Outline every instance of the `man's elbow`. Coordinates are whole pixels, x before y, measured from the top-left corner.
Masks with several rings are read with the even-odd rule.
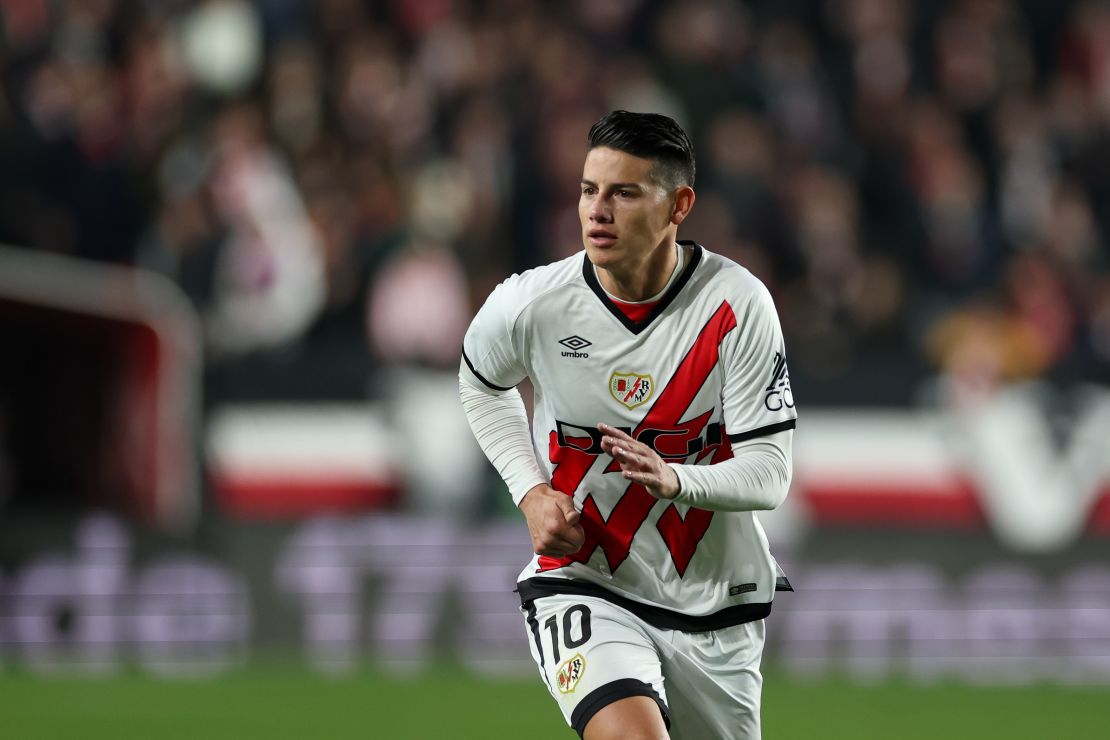
[[[778,508],[785,500],[789,492],[791,483],[791,470],[784,464],[773,466],[773,470],[770,480],[765,488],[766,496],[757,510],[771,511]]]

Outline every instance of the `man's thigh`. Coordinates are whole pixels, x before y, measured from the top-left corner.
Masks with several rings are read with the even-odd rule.
[[[647,696],[655,700],[665,720],[669,723],[660,659],[655,646],[639,620],[628,612],[601,599],[579,596],[556,595],[536,599],[523,609],[528,632],[530,649],[545,683],[568,724],[581,734],[587,722],[601,709],[620,699],[631,696]]]
[[[764,642],[764,622],[760,620],[709,633],[671,633],[668,647],[664,648],[663,671],[668,691],[668,703],[673,724],[670,731],[672,740],[758,740],[761,736],[760,712],[762,684],[760,665]]]

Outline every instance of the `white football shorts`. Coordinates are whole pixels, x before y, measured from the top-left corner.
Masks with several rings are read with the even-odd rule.
[[[760,736],[761,658],[766,634],[763,619],[708,632],[685,632],[653,627],[625,609],[595,596],[557,594],[536,598],[522,607],[528,632],[530,650],[543,679],[569,725],[581,736],[589,720],[606,705],[628,696],[647,696],[656,700],[673,740],[758,740]]]

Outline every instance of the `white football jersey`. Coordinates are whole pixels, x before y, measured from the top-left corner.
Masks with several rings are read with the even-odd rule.
[[[686,264],[648,316],[638,323],[627,318],[602,288],[585,252],[508,278],[494,290],[471,324],[464,341],[464,360],[475,376],[491,388],[506,391],[528,376],[536,390],[531,439],[553,487],[573,497],[586,535],[585,545],[575,555],[559,558],[536,555],[520,575],[518,589],[523,600],[551,593],[588,593],[609,599],[657,626],[688,631],[714,629],[765,617],[777,588],[789,588],[768,549],[767,539],[754,513],[710,511],[652,497],[643,486],[624,480],[618,464],[601,450],[599,422],[622,428],[670,462],[710,465],[733,457],[730,444],[794,428],[796,418],[780,325],[771,297],[762,283],[743,267],[690,242],[681,242]]]

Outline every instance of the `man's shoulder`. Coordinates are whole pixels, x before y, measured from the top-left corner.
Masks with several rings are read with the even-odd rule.
[[[561,285],[581,277],[584,256],[584,252],[580,251],[562,259],[526,270],[520,273],[515,273],[507,280],[514,280],[523,285],[538,289],[546,285]]]
[[[519,312],[537,300],[542,298],[581,279],[583,255],[579,252],[561,260],[512,274],[499,284],[495,292],[508,309]]]
[[[762,298],[770,294],[764,283],[745,266],[724,255],[709,250],[702,245],[698,245],[701,249],[701,273],[705,281],[713,287],[723,292],[734,301],[746,301],[755,298]]]

